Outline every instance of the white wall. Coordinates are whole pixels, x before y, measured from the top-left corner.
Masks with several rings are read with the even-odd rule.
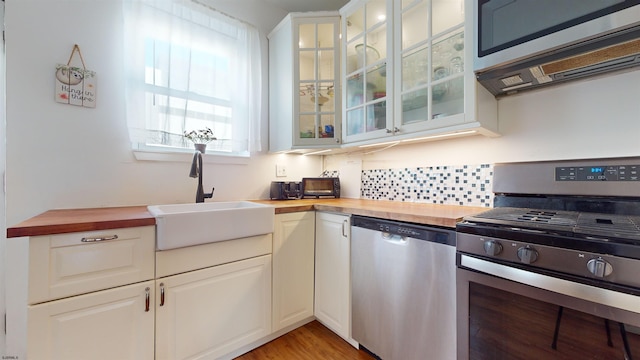
[[[0,228],[3,232],[0,235],[0,269],[4,269],[6,262],[6,231],[3,230],[6,228],[5,219],[5,195],[4,191],[0,191]],[[3,111],[0,111],[0,173],[4,178],[5,170],[5,125],[5,115]],[[0,46],[0,109],[5,107],[5,52],[4,46]],[[4,311],[5,307],[5,297],[1,296],[5,287],[6,280],[5,271],[0,272],[0,311]],[[4,2],[0,6],[0,29],[4,30]],[[0,354],[4,354],[4,350],[6,346],[5,337],[0,335]],[[4,317],[0,321],[0,326],[5,327]]]
[[[167,163],[135,160],[130,149],[126,125],[123,92],[122,25],[121,2],[116,0],[6,0],[7,93],[7,222],[10,226],[52,208],[73,208],[189,202],[194,201],[197,181],[188,177],[191,161]],[[268,155],[264,152],[253,157],[247,165],[205,164],[204,179],[205,190],[216,187],[214,199],[219,201],[240,199],[267,198],[269,182],[275,179],[275,163],[288,165],[288,180],[318,175],[322,166],[320,158],[295,155]],[[56,63],[66,63],[74,43],[80,46],[87,68],[97,72],[97,108],[91,109],[56,103],[54,99],[54,71]],[[231,15],[257,25],[262,34],[263,67],[263,149],[268,149],[267,130],[268,98],[267,45],[266,34],[287,14],[283,11],[255,0],[210,0],[211,5]]]
[[[197,181],[188,176],[190,168],[190,156],[183,162],[162,162],[136,161],[130,149],[126,124],[123,93],[122,25],[121,0],[6,0],[6,169],[6,223],[10,226],[53,208],[75,208],[189,202],[194,201]],[[269,182],[275,179],[275,164],[286,164],[289,176],[278,180],[293,180],[319,174],[322,170],[320,157],[292,155],[269,155],[264,152],[254,155],[246,165],[204,164],[204,183],[206,192],[215,185],[215,200],[267,198]],[[25,328],[13,326],[25,317],[26,271],[26,238],[10,239],[7,245],[12,257],[0,265],[13,292],[6,293],[6,301],[14,311],[8,315],[12,324],[6,348],[4,333],[0,333],[0,355],[24,357]],[[87,68],[97,72],[97,107],[93,110],[54,102],[54,72],[56,63],[66,63],[74,43],[80,45]],[[267,34],[286,15],[283,10],[261,4],[260,0],[209,0],[211,5],[230,15],[257,25],[262,35],[263,67],[263,148],[267,150],[268,79]],[[5,288],[1,276],[0,281],[0,314],[4,313]],[[5,243],[1,237],[0,254],[2,260]]]
[[[640,156],[640,70],[569,83],[505,98],[498,100],[499,116],[499,131],[503,136],[496,138],[477,136],[401,146],[368,155],[359,154],[327,156],[325,160],[325,168],[332,170],[358,165],[365,169],[382,169],[442,165],[484,164],[500,162],[615,157],[624,156]],[[342,180],[357,183],[359,179],[350,178]]]

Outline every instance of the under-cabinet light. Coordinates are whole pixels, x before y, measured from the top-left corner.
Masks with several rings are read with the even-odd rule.
[[[378,146],[383,146],[396,143],[399,143],[399,141],[389,141],[391,142],[377,143],[369,144],[365,145],[361,145],[358,147],[362,148]]]
[[[473,134],[477,132],[476,130],[470,130],[466,131],[452,133],[435,135],[418,138],[401,140],[401,142],[408,142],[426,140],[438,138],[448,137],[453,136],[462,135]]]
[[[304,155],[313,155],[329,152],[332,150],[330,149],[326,149],[328,150],[323,150],[307,153],[302,154]]]

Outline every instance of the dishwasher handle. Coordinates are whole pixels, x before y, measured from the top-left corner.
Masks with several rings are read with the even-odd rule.
[[[381,234],[382,240],[387,242],[388,243],[396,245],[406,245],[408,237],[395,234],[388,233],[386,232],[382,232]]]
[[[455,230],[451,229],[433,226],[382,219],[367,217],[357,215],[351,217],[351,226],[354,227],[367,229],[391,234],[399,236],[421,240],[453,246],[456,246],[456,235]]]

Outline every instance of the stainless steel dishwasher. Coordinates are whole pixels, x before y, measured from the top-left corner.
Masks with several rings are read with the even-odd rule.
[[[352,216],[351,246],[352,336],[363,348],[384,360],[440,360],[455,359],[456,354],[455,275],[455,231],[446,229],[358,216]]]

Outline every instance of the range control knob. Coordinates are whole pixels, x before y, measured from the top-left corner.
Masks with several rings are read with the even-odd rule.
[[[613,272],[613,266],[609,263],[600,257],[598,258],[592,259],[587,262],[587,268],[590,273],[599,278],[603,278],[609,275]]]
[[[484,250],[486,254],[491,256],[495,256],[501,253],[503,249],[502,245],[498,242],[494,240],[488,240],[483,243]]]
[[[522,263],[529,264],[534,263],[538,258],[538,252],[534,249],[529,246],[524,246],[526,247],[520,247],[517,251],[517,255],[519,259]]]

